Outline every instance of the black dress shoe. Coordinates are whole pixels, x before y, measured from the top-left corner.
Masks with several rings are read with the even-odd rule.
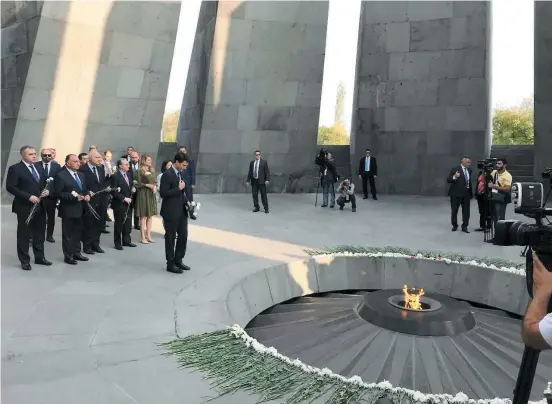
[[[25,264],[21,264],[21,269],[24,270],[28,271],[32,269],[31,265],[28,263],[23,263]]]
[[[73,255],[73,259],[77,261],[89,261],[89,258],[82,255],[83,254],[78,253]]]
[[[253,212],[259,212],[260,210],[260,208],[254,208]]]
[[[65,259],[64,257],[64,262],[70,265],[77,265],[77,261],[76,260],[72,258],[66,257]]]
[[[185,270],[188,271],[192,269],[190,267],[186,265],[181,262],[177,262],[176,264],[175,262],[175,266],[181,270]]]
[[[87,249],[82,251],[84,252],[84,253],[88,255],[93,255],[96,253],[91,249]]]
[[[174,265],[168,265],[167,267],[167,271],[173,273],[178,274],[182,274],[183,272],[183,270]]]
[[[378,199],[375,195],[372,199],[374,200],[378,200]]]
[[[94,252],[101,253],[105,253],[105,252],[101,247],[97,246],[98,247],[94,247],[93,250]]]
[[[115,249],[119,250],[123,250],[123,247],[121,245],[117,245],[116,244]]]
[[[462,230],[462,232],[470,234],[469,233],[471,232],[465,227],[463,227]]]
[[[322,204],[321,207],[322,208],[324,208],[328,206],[326,204]]]
[[[46,242],[47,241],[51,243],[55,243],[55,239],[51,236],[49,236],[46,238]]]
[[[263,212],[266,214],[270,213],[269,212],[269,210],[267,209]]]
[[[136,247],[136,244],[135,244],[131,242],[132,243],[123,243],[123,246],[128,247]]]
[[[451,230],[452,231],[454,232],[457,231],[458,227],[459,226],[453,226]]]
[[[52,265],[52,262],[49,261],[44,258],[40,258],[42,259],[37,259],[35,260],[35,264],[40,265],[48,266]]]
[[[364,200],[369,198],[367,197],[369,196],[364,196],[363,198]]]
[[[478,228],[473,231],[479,232],[483,232],[486,230],[483,228]]]
[[[352,212],[356,212],[356,208],[352,208]]]
[[[103,234],[110,234],[110,232],[108,230],[104,229],[100,232]]]
[[[140,226],[134,226],[135,231],[136,230],[140,230]]]

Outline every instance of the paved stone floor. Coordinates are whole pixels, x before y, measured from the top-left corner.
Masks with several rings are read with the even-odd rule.
[[[276,263],[296,260],[306,256],[303,249],[346,244],[381,246],[389,245],[432,250],[460,252],[468,255],[499,257],[520,261],[520,247],[499,247],[483,244],[481,234],[450,233],[448,202],[443,198],[383,197],[378,201],[360,201],[357,213],[314,208],[314,195],[270,195],[271,214],[251,213],[251,198],[246,195],[199,195],[196,199],[202,203],[199,220],[190,225],[189,249],[185,261],[193,270],[180,276],[164,271],[164,253],[160,219],[155,219],[156,244],[118,251],[113,248],[110,235],[104,235],[101,242],[108,253],[93,256],[89,262],[71,266],[62,263],[60,224],[56,228],[56,244],[47,244],[47,258],[55,263],[50,267],[34,266],[30,272],[20,271],[15,248],[15,218],[7,206],[2,206],[2,267],[2,402],[6,404],[112,404],[149,403],[154,404],[199,403],[214,395],[200,374],[178,369],[173,358],[162,357],[155,343],[173,339],[177,327],[180,335],[201,332],[218,327],[227,290],[244,275]],[[220,403],[246,403],[255,401],[242,393],[214,400]],[[133,240],[138,242],[138,231],[133,231]],[[471,222],[476,225],[476,214]]]

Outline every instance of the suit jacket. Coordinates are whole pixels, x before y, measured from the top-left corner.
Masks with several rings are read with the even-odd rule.
[[[467,169],[468,173],[469,179],[466,179],[462,165],[457,166],[452,168],[449,173],[447,177],[447,181],[450,185],[448,195],[452,197],[464,197],[467,192],[471,199],[473,196],[473,179],[472,170],[469,168]],[[453,179],[453,177],[457,171],[461,174],[457,179]]]
[[[162,199],[162,203],[160,213],[164,220],[178,221],[182,215],[186,216],[185,204],[186,202],[185,188],[182,190],[179,189],[179,179],[174,169],[170,168],[162,174],[159,192]],[[190,186],[187,183],[186,186]]]
[[[123,202],[125,198],[132,198],[132,193],[133,181],[134,177],[132,171],[130,170],[126,173],[129,183],[126,182],[121,171],[120,170],[111,176],[110,180],[111,184],[111,188],[120,188],[120,191],[112,191],[113,198],[111,202],[111,206],[113,210],[119,209],[123,206],[127,207],[125,206],[127,205]]]
[[[57,162],[52,160],[49,164],[49,170],[46,174],[44,167],[43,162],[36,162],[35,165],[41,177],[43,176],[46,178],[55,178],[57,174],[61,171],[63,167]],[[57,201],[57,197],[55,196],[54,189],[54,183],[51,183],[50,187],[49,185],[50,194],[47,198],[51,201]]]
[[[190,159],[188,166],[182,173],[183,180],[185,181],[186,186],[193,185],[195,186],[196,182],[196,170],[195,161],[191,160]]]
[[[64,168],[57,173],[54,182],[55,196],[60,199],[60,204],[58,210],[58,216],[62,218],[79,218],[84,215],[85,211],[84,201],[79,201],[76,197],[72,195],[72,191],[84,196],[88,195],[88,190],[85,177],[81,172],[77,171],[77,175],[82,185],[79,187],[72,173],[70,173],[68,169]]]
[[[94,174],[87,163],[79,168],[79,171],[84,175],[86,183],[88,187],[88,191],[92,191],[94,193],[98,192],[104,189],[107,185],[107,181],[105,175],[104,166],[102,165],[96,167],[99,176],[94,175]],[[99,206],[102,201],[101,195],[97,197],[91,197],[90,204],[95,207]]]
[[[270,173],[267,161],[263,159],[260,159],[259,163],[258,172],[258,176],[259,182],[264,184],[265,183],[263,182],[270,181]],[[254,160],[250,162],[247,179],[247,182],[251,182],[254,177],[254,168],[255,160]]]
[[[37,182],[28,167],[24,162],[21,161],[9,167],[6,180],[6,190],[14,196],[14,199],[12,205],[12,212],[19,214],[24,214],[28,215],[33,205],[28,199],[33,195],[39,197],[46,184],[46,177],[37,170],[39,175],[39,181]]]
[[[369,176],[376,176],[378,175],[378,171],[377,160],[374,156],[370,156],[370,165],[368,173]],[[365,173],[365,170],[366,156],[365,156],[360,159],[359,163],[358,174],[361,175]]]

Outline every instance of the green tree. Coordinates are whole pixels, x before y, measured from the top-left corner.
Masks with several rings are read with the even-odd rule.
[[[340,82],[337,87],[336,98],[335,108],[334,123],[339,125],[343,127],[344,125],[343,119],[344,111],[345,88],[344,83]]]
[[[522,145],[534,143],[534,111],[532,99],[525,99],[519,106],[506,108],[495,108],[492,122],[493,138],[493,144],[502,145]]]
[[[340,124],[335,124],[331,127],[323,126],[319,127],[318,132],[317,144],[322,145],[345,145],[349,144],[349,137],[346,131]]]
[[[180,113],[179,109],[178,111],[169,112],[164,115],[162,126],[162,141],[164,142],[171,143],[176,142],[177,134],[178,124]]]

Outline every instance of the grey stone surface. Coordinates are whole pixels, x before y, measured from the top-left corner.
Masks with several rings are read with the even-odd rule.
[[[552,3],[538,0],[535,4],[534,73],[534,121],[535,119],[534,128],[535,134],[534,138],[535,152],[535,177],[539,178],[543,169],[547,167],[552,167],[552,156],[548,151],[552,149],[552,118],[549,112],[552,107],[552,74],[550,70],[550,66],[552,62],[552,54],[550,51],[552,44],[552,28],[548,22],[552,16]]]
[[[102,235],[102,244],[107,253],[93,255],[89,262],[71,268],[62,262],[60,222],[56,223],[55,244],[46,244],[46,256],[55,263],[50,267],[34,266],[30,273],[19,269],[15,245],[15,218],[9,206],[2,206],[2,364],[3,372],[2,401],[12,404],[42,403],[46,404],[105,403],[182,403],[198,404],[215,394],[201,374],[180,370],[173,358],[162,357],[156,343],[173,339],[177,332],[182,336],[220,329],[236,321],[245,326],[250,319],[250,310],[257,311],[265,305],[316,289],[320,281],[338,278],[338,267],[325,267],[324,280],[312,269],[317,265],[305,255],[304,249],[344,244],[382,246],[391,245],[416,249],[450,251],[467,255],[497,257],[520,261],[519,247],[499,247],[483,244],[480,235],[451,233],[448,226],[449,206],[444,198],[382,197],[380,202],[360,201],[357,213],[313,209],[314,195],[270,195],[271,214],[258,216],[249,211],[249,195],[222,195],[198,195],[197,200],[203,204],[201,218],[189,226],[189,243],[186,261],[193,269],[182,275],[171,275],[165,271],[161,220],[155,216],[153,227],[156,243],[118,252],[113,248],[111,235]],[[498,296],[498,291],[485,290],[493,281],[491,272],[481,268],[473,268],[474,283],[466,284],[465,272],[456,277],[457,269],[453,265],[445,267],[455,274],[453,289],[458,297],[475,299],[486,296]],[[355,287],[374,284],[361,271],[375,268],[373,260],[351,259],[346,269]],[[242,297],[243,305],[234,306],[228,298],[231,287],[238,286],[244,292],[239,280],[270,267],[247,284],[248,300]],[[243,404],[256,402],[259,398],[237,394],[217,399],[215,403]],[[417,273],[437,273],[430,263],[416,269]],[[517,299],[521,308],[527,301],[526,292]],[[368,229],[386,227],[390,231],[374,233]],[[327,230],[340,228],[347,222],[347,232]],[[358,284],[359,276],[371,282]],[[137,241],[139,232],[133,231],[132,238]],[[253,304],[254,295],[262,305]],[[423,228],[424,237],[418,236]]]
[[[1,78],[2,106],[1,128],[2,132],[1,155],[1,168],[4,173],[10,153],[23,93],[27,80],[28,73],[31,63],[31,59],[40,20],[42,1],[7,1],[1,3],[2,25],[1,33],[2,39],[1,66],[2,74]]]
[[[209,22],[209,35],[204,35],[203,24],[209,19],[200,17],[190,68],[194,72],[192,82],[189,75],[180,121],[178,143],[190,144],[193,158],[197,152],[198,192],[249,192],[244,185],[249,162],[253,159],[253,151],[260,148],[268,162],[271,173],[270,192],[304,192],[312,189],[312,163],[296,157],[312,150],[316,143],[319,116],[328,6],[327,2],[296,1],[290,2],[266,1],[262,3],[239,1],[218,3],[218,10],[204,4],[204,8],[210,7],[212,18]],[[190,115],[186,109],[200,110]],[[230,152],[233,158],[225,157]]]
[[[446,183],[441,177],[467,153],[474,159],[485,158],[490,144],[488,110],[489,95],[487,38],[490,33],[488,22],[490,6],[488,2],[443,2],[419,1],[397,2],[374,1],[363,2],[361,10],[363,24],[358,46],[358,69],[351,139],[352,167],[354,173],[365,148],[371,148],[374,156],[378,158],[379,172],[377,182],[378,192],[427,195],[446,195]],[[400,165],[399,161],[409,161]]]

